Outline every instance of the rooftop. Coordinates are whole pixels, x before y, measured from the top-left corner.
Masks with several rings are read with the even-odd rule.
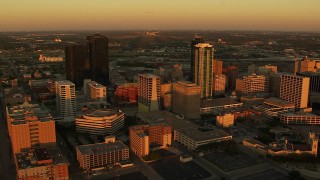
[[[185,136],[186,136],[191,139],[197,142],[202,141],[227,137],[231,137],[232,136],[228,134],[223,131],[216,128],[212,128],[214,129],[211,131],[207,131],[203,132],[195,128],[186,128],[184,129],[179,129],[175,131],[177,131]]]
[[[86,155],[103,154],[110,152],[116,151],[124,149],[128,149],[128,147],[121,142],[120,141],[116,141],[112,143],[99,143],[86,145],[78,146],[77,148],[80,152],[81,154]]]
[[[295,107],[295,104],[284,100],[279,99],[272,97],[271,98],[265,99],[264,103],[267,104],[279,107],[286,108],[291,107]]]
[[[315,114],[309,113],[295,112],[290,112],[286,113],[283,113],[282,116],[290,116],[305,117],[316,117],[320,118],[320,116],[319,116]]]
[[[203,48],[208,47],[212,47],[214,46],[208,43],[199,43],[194,46],[196,47]]]
[[[146,74],[139,74],[139,76],[142,76],[148,78],[159,78],[159,77],[153,74],[148,73]]]
[[[56,84],[63,85],[68,85],[69,86],[74,85],[71,81],[65,80],[61,80],[63,81],[56,81]]]
[[[200,104],[200,107],[203,108],[212,107],[216,107],[228,105],[239,104],[237,105],[242,105],[243,103],[235,101],[234,99],[230,98],[216,98],[214,99],[202,100]]]
[[[89,83],[89,87],[90,86],[97,88],[104,88],[106,87],[94,81],[92,81]]]
[[[119,113],[123,113],[122,112],[121,110],[111,109],[92,109],[94,110],[89,110],[84,112],[84,115],[94,117],[102,117],[115,115]]]

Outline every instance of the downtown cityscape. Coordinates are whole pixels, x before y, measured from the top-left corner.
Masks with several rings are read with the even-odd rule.
[[[232,1],[209,2],[203,10],[199,10],[199,5],[188,0],[182,5],[172,2],[126,2],[127,10],[122,2],[110,2],[109,7],[98,7],[109,4],[98,0],[94,6],[86,2],[79,2],[79,7],[73,8],[71,4],[62,0],[37,4],[35,0],[30,0],[32,7],[23,7],[24,3],[16,6],[18,21],[11,17],[2,21],[1,16],[10,10],[16,2],[5,2],[0,17],[0,104],[1,111],[0,124],[0,180],[87,180],[224,180],[283,180],[320,179],[320,23],[313,19],[320,16],[311,6],[320,5],[320,2],[311,0],[307,10],[303,9],[302,13],[311,12],[307,16],[292,15],[302,5],[295,0],[288,7],[279,2],[279,8],[275,8],[273,16],[265,13],[276,5],[274,0],[266,3],[244,0],[242,5]],[[26,24],[22,13],[47,4],[48,14],[41,8],[38,12],[26,13],[25,16],[35,19]],[[191,15],[203,15],[205,10],[214,10],[219,7],[216,12],[208,13],[207,21],[194,19]],[[85,6],[92,7],[86,13],[94,19],[88,21],[82,11]],[[49,17],[53,8],[58,8],[55,15]],[[224,13],[232,10],[234,19]],[[221,19],[214,18],[210,21],[210,16],[218,16],[221,12]],[[243,14],[241,7],[247,7],[247,14]],[[133,6],[139,8],[142,13],[132,10]],[[97,15],[106,16],[104,23]],[[68,8],[73,15],[64,14]],[[181,7],[187,13],[182,17]],[[261,17],[265,24],[255,19]],[[225,18],[230,18],[229,23],[224,22]],[[82,17],[84,21],[76,24]],[[286,12],[288,17],[281,16]]]

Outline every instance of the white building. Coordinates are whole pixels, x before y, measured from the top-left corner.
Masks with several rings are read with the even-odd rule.
[[[76,114],[76,103],[75,86],[72,82],[65,80],[63,81],[56,81],[55,83],[56,95],[56,99],[57,109],[65,121],[74,121]]]

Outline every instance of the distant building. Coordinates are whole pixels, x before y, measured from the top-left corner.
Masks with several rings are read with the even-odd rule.
[[[190,70],[189,81],[194,82],[195,82],[194,76],[195,70],[195,45],[201,43],[205,43],[205,42],[204,38],[199,36],[195,36],[195,37],[191,42],[190,46],[191,52],[191,65]]]
[[[76,129],[77,132],[92,134],[101,135],[112,134],[116,132],[121,129],[124,125],[124,114],[123,112],[119,110],[105,109],[101,109],[97,110],[88,110],[84,112],[82,116],[80,116],[75,119]]]
[[[67,160],[60,151],[59,149],[55,148],[47,148],[41,147],[43,148],[31,148],[23,149],[20,153],[16,153],[15,156],[17,176],[17,179],[50,179],[67,180],[69,179],[68,166],[69,164]]]
[[[193,119],[200,118],[200,95],[201,87],[191,82],[185,81],[179,81],[173,84],[173,101],[172,111],[177,114],[182,115],[186,118],[189,119]]]
[[[222,74],[222,72],[223,62],[220,60],[213,60],[213,66],[212,64],[213,70],[212,71],[213,75],[218,75],[218,76]]]
[[[277,66],[267,65],[264,66],[260,66],[258,67],[253,64],[248,66],[248,73],[251,74],[263,75],[269,77],[270,75],[277,74],[277,68],[278,70]]]
[[[106,86],[104,86],[94,81],[89,80],[85,80],[83,85],[87,87],[84,87],[84,91],[85,95],[91,99],[97,100],[106,101],[107,97],[107,90]]]
[[[69,81],[56,81],[55,85],[56,89],[56,99],[57,109],[64,120],[70,121],[74,121],[74,119],[76,115],[76,105],[75,84]]]
[[[139,156],[145,156],[149,154],[150,150],[150,148],[154,147],[157,148],[165,148],[170,145],[171,145],[172,134],[172,130],[171,126],[161,125],[139,125],[135,126],[131,126],[129,129],[130,141],[130,146],[132,151]]]
[[[293,75],[290,75],[282,74],[280,78],[281,82],[280,83],[280,99],[285,100],[291,102],[295,104],[296,108],[307,108],[308,106],[308,98],[309,92],[310,78]]]
[[[229,127],[234,125],[234,121],[235,119],[234,114],[228,113],[225,114],[216,116],[216,125],[224,128]]]
[[[212,95],[215,96],[220,96],[225,94],[226,83],[226,79],[227,80],[225,75],[221,74],[222,75],[215,75],[213,76],[212,91]]]
[[[171,110],[172,106],[172,83],[168,83],[164,84],[161,84],[160,87],[160,100],[162,109]]]
[[[235,90],[236,84],[236,80],[238,77],[238,68],[239,70],[238,66],[228,66],[226,69],[225,75],[227,76],[228,81],[227,86],[229,90]]]
[[[201,98],[206,99],[211,98],[212,96],[212,87],[213,71],[212,73],[213,68],[214,50],[213,45],[206,43],[200,43],[195,45],[194,52],[195,57],[194,60],[194,81],[201,89]]]
[[[188,149],[195,150],[200,146],[216,142],[220,142],[230,140],[232,140],[232,136],[219,129],[215,129],[211,131],[207,131],[203,132],[197,129],[193,128],[186,128],[184,129],[178,129],[174,130],[174,140],[177,141],[187,147]]]
[[[116,141],[114,137],[109,137],[111,138],[106,138],[106,141],[102,143],[91,144],[79,146],[76,147],[77,159],[81,168],[87,170],[91,170],[95,168],[102,168],[106,166],[128,160],[129,158],[129,148],[121,142],[120,141]]]
[[[118,104],[127,103],[131,104],[133,103],[137,103],[138,99],[138,94],[139,84],[137,83],[126,83],[128,84],[124,84],[117,87],[115,94],[116,101]]]
[[[295,111],[295,104],[290,102],[285,101],[280,99],[274,98],[268,98],[267,100],[266,98],[263,104],[256,107],[254,108],[256,109],[263,112],[266,116],[271,117],[280,117],[280,116],[282,113],[293,112]]]
[[[262,75],[259,75],[253,74],[249,76],[243,76],[243,78],[241,79],[236,79],[236,89],[237,93],[246,94],[261,92],[268,92],[269,90],[269,79],[266,77]]]
[[[39,61],[44,62],[61,62],[65,59],[62,57],[53,57],[45,56],[41,54],[39,56]]]
[[[171,69],[170,74],[170,81],[173,82],[185,80],[184,79],[182,68],[182,64],[174,64]]]
[[[202,100],[200,104],[200,110],[202,113],[205,112],[209,112],[215,109],[224,109],[238,107],[242,107],[243,105],[243,103],[233,100],[235,99],[227,98],[216,98],[214,99]]]
[[[317,62],[313,60],[307,59],[309,58],[305,56],[300,62],[300,67],[299,72],[317,72],[317,69],[320,69],[320,68],[317,67]]]
[[[150,74],[140,74],[139,77],[139,82],[138,101],[138,106],[139,112],[145,112],[156,111],[160,110],[160,78],[157,76]]]
[[[30,104],[26,102],[21,105],[6,107],[6,113],[8,129],[13,151],[15,153],[21,152],[22,149],[27,148],[34,147],[39,145],[48,144],[56,144],[56,139],[55,122],[49,112],[43,104]]]

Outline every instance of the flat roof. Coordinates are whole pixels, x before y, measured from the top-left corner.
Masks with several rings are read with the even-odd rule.
[[[230,98],[214,98],[216,99],[211,99],[203,100],[200,102],[200,106],[201,108],[216,107],[228,105],[239,104],[237,105],[242,105],[243,103],[235,101],[234,99]]]
[[[160,77],[153,74],[147,73],[145,74],[139,74],[139,76],[143,76],[149,78],[158,78]]]
[[[94,81],[92,81],[88,83],[89,85],[94,87],[97,88],[104,88],[106,87]]]
[[[66,80],[62,80],[60,81],[56,81],[57,84],[62,85],[76,85],[70,81]]]
[[[320,118],[320,116],[316,115],[317,114],[307,113],[303,113],[295,112],[297,113],[291,112],[287,112],[289,113],[284,113],[280,115],[286,116],[290,116],[303,117],[316,117]]]
[[[115,115],[119,113],[121,113],[121,111],[114,109],[109,109],[103,108],[105,109],[98,109],[88,110],[84,112],[84,115],[94,117],[100,117],[111,116]]]
[[[279,107],[295,107],[295,104],[287,101],[272,97],[271,98],[265,99],[264,103],[273,105]]]
[[[81,154],[86,155],[103,154],[114,151],[118,150],[127,149],[129,148],[120,141],[114,141],[116,142],[108,143],[101,143],[91,144],[87,145],[77,146],[77,148],[80,152]]]
[[[184,129],[177,129],[176,131],[193,140],[197,142],[209,140],[214,139],[216,139],[228,137],[232,137],[232,136],[221,130],[216,128],[212,128],[214,129],[210,131],[207,131],[203,132],[195,128],[186,128]]]

